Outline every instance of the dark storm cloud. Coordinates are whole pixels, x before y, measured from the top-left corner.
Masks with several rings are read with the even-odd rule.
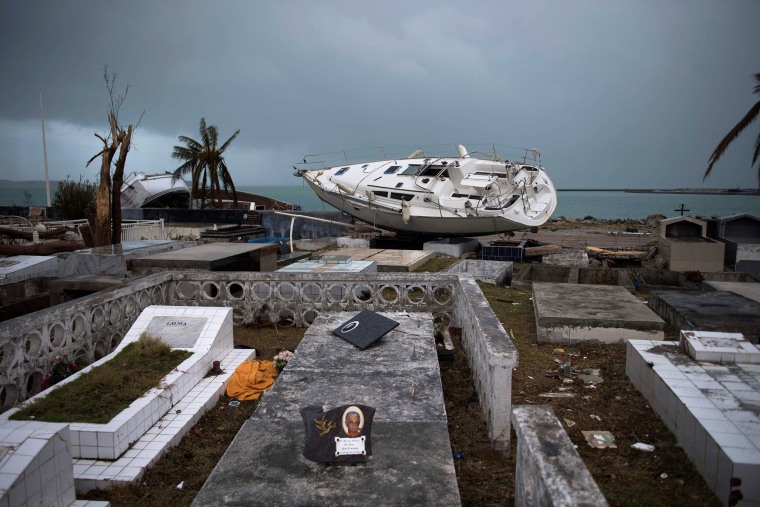
[[[0,2],[0,60],[4,63],[0,88],[0,178],[23,179],[42,170],[38,91],[44,93],[49,158],[52,177],[95,173],[83,163],[100,148],[93,132],[104,130],[107,96],[102,78],[104,64],[118,74],[117,91],[131,85],[120,119],[134,123],[145,110],[127,170],[169,171],[176,166],[169,156],[179,134],[195,137],[200,117],[219,127],[223,138],[242,130],[227,157],[238,184],[298,184],[288,169],[306,153],[373,146],[489,142],[541,148],[547,168],[559,187],[699,187],[709,153],[754,101],[751,75],[759,70],[760,37],[753,25],[760,15],[760,4],[753,0],[718,3],[705,0],[665,2],[481,2],[466,6],[458,2],[391,2],[368,5],[354,2],[87,2]],[[749,166],[755,131],[749,130],[716,167],[707,186],[756,186],[756,173]]]

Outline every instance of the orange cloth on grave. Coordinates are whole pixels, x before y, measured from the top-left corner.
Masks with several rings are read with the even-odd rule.
[[[272,361],[260,360],[254,360],[252,361],[246,361],[240,364],[233,373],[228,383],[226,390],[228,396],[240,400],[257,400],[263,391],[269,390],[273,385],[278,373]]]

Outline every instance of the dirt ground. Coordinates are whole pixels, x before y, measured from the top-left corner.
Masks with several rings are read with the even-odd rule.
[[[720,505],[669,431],[625,375],[625,345],[588,344],[569,346],[537,343],[530,292],[526,289],[502,288],[480,284],[498,317],[513,337],[519,356],[519,363],[513,374],[512,405],[550,405],[611,506]],[[515,436],[512,432],[510,456],[505,457],[491,450],[486,437],[486,424],[478,409],[477,398],[472,384],[460,381],[472,375],[456,371],[466,367],[466,361],[459,360],[441,365],[453,452],[465,452],[465,459],[455,461],[463,505],[514,504]],[[597,370],[602,382],[591,387],[573,375],[572,382],[565,381],[559,369],[567,362],[576,373],[586,369]],[[581,431],[609,431],[614,437],[617,448],[599,449],[590,447]],[[650,453],[630,448],[636,442],[654,445],[656,449]],[[565,398],[541,397],[547,393],[572,394]],[[470,431],[474,416],[480,421],[480,430]]]
[[[498,318],[512,336],[519,355],[519,363],[513,373],[512,405],[538,404],[551,406],[611,506],[720,505],[669,431],[625,376],[625,345],[588,344],[569,346],[536,343],[536,333],[530,287],[498,287],[480,284]],[[456,331],[452,331],[456,349],[453,360],[441,361],[441,372],[452,449],[462,504],[466,506],[514,504],[515,454],[516,445],[514,431],[511,440],[511,453],[494,452],[488,440],[485,420],[480,409],[467,360]],[[244,402],[239,409],[230,410],[224,397],[183,440],[146,473],[141,484],[88,495],[87,499],[107,499],[115,506],[141,504],[155,506],[189,505],[239,428],[255,409],[255,402]],[[303,330],[270,326],[264,328],[235,328],[235,343],[258,348],[262,359],[270,359],[280,349],[294,349],[303,335]],[[589,229],[588,224],[558,224],[556,232],[584,244],[594,244],[594,233],[577,229]],[[599,449],[590,447],[581,432],[587,430],[608,431],[614,436],[616,448]],[[574,375],[566,380],[559,370],[567,362],[575,373],[588,368],[604,381],[588,386]],[[631,445],[638,442],[655,445],[653,453],[635,450]],[[555,398],[540,396],[546,393],[563,393],[569,397]],[[559,239],[546,239],[547,243],[558,244]],[[617,224],[618,230],[631,225]]]

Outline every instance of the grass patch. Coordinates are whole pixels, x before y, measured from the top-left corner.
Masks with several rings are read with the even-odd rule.
[[[162,379],[188,357],[192,355],[190,351],[173,350],[159,338],[143,332],[137,341],[126,346],[115,358],[81,375],[73,381],[61,386],[42,398],[9,417],[14,420],[34,420],[48,422],[76,422],[102,424],[106,423],[153,387],[157,387]]]
[[[437,256],[432,258],[427,261],[422,265],[415,270],[415,272],[438,272],[442,271],[446,269],[460,260],[459,258],[448,257],[444,256]]]

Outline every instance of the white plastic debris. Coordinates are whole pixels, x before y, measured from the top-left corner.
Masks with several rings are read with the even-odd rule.
[[[184,483],[184,481],[180,482],[176,487],[176,489],[180,490],[183,489]]]
[[[641,443],[643,442],[638,442],[634,444],[631,447],[638,450],[649,452],[651,452],[655,450],[655,446],[649,444]]]

